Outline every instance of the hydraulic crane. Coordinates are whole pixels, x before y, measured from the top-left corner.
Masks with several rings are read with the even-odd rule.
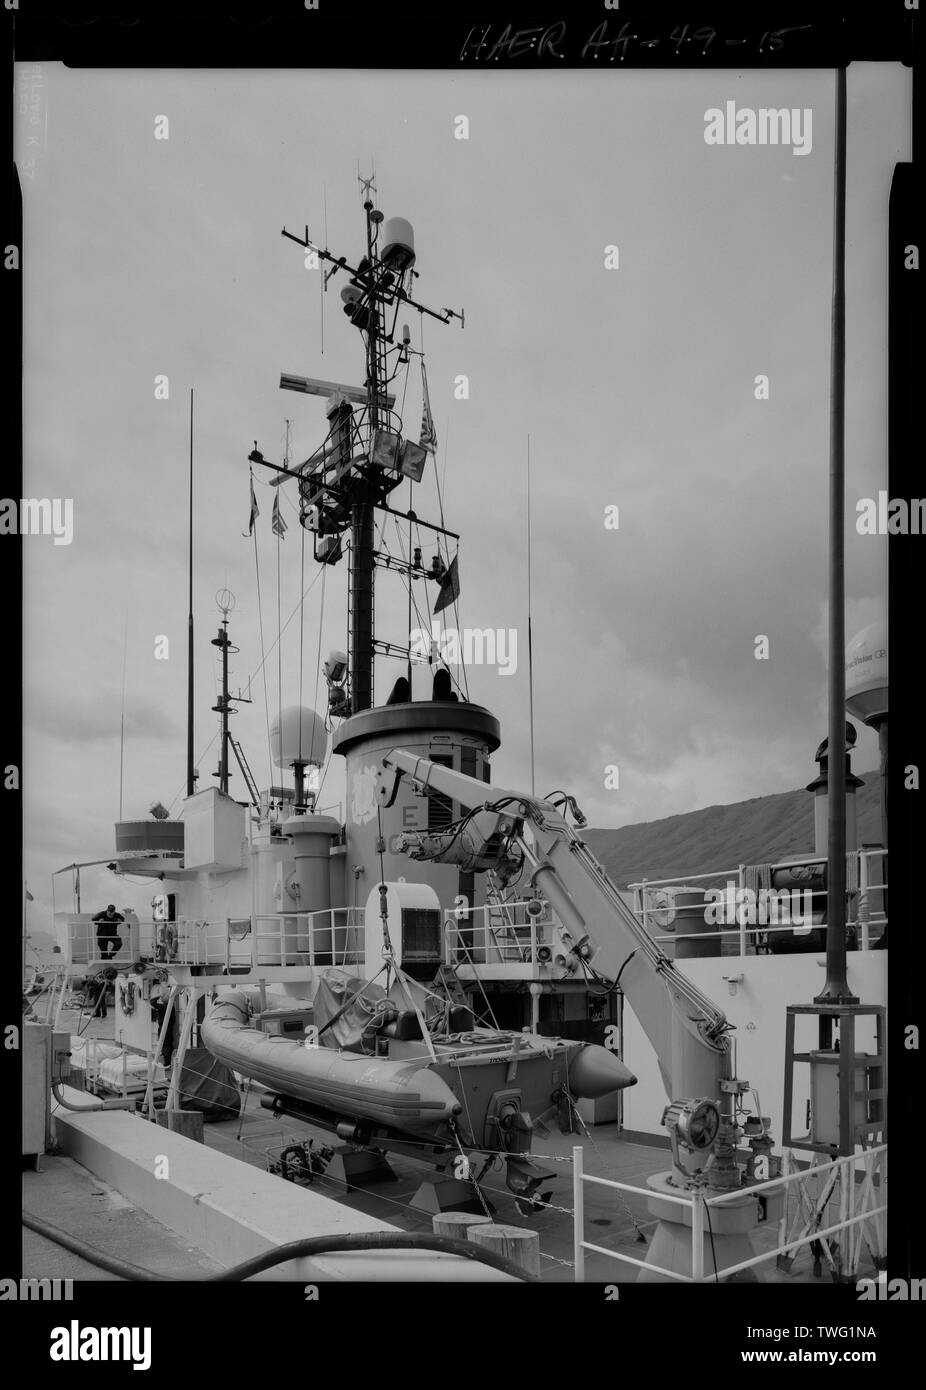
[[[767,1126],[760,1114],[747,1117],[742,1099],[752,1088],[734,1076],[730,1026],[724,1014],[674,964],[639,923],[608,876],[557,806],[568,808],[580,830],[586,823],[572,798],[561,793],[558,804],[514,790],[488,788],[485,782],[396,748],[383,757],[378,794],[385,805],[392,805],[402,776],[407,776],[420,794],[438,794],[457,802],[464,812],[459,821],[439,832],[406,832],[398,844],[411,858],[453,863],[471,871],[491,871],[502,885],[524,869],[535,892],[547,900],[559,921],[567,971],[582,970],[590,981],[620,984],[656,1054],[670,1103],[663,1114],[673,1151],[672,1186],[728,1190],[775,1175]],[[746,1165],[737,1160],[737,1146],[745,1134],[750,1140]]]

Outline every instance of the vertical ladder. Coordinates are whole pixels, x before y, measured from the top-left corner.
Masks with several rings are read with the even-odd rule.
[[[229,732],[228,738],[245,781],[253,805],[259,809],[259,795],[256,783],[241,746]]]
[[[490,872],[487,876],[486,904],[489,915],[487,922],[487,929],[491,934],[493,942],[501,955],[507,950],[514,950],[516,959],[522,962],[530,958],[530,944],[525,947],[516,932],[509,905],[503,898],[499,889]],[[501,918],[501,925],[497,928],[492,920],[497,913]]]

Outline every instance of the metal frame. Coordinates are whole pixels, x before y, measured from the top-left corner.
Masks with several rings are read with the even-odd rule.
[[[785,1058],[782,1146],[834,1156],[834,1151],[843,1156],[852,1155],[857,1146],[871,1147],[871,1135],[880,1134],[885,1141],[887,1137],[887,1056],[885,1040],[886,1008],[880,1005],[815,1004],[786,1006]],[[815,1016],[827,1021],[830,1029],[837,1020],[840,1026],[839,1073],[839,1135],[838,1146],[814,1140],[809,1135],[796,1138],[791,1133],[793,1097],[794,1063],[814,1064],[814,1053],[797,1053],[793,1050],[797,1015]],[[875,1017],[876,1051],[874,1058],[865,1057],[863,1064],[875,1083],[863,1092],[855,1092],[855,1072],[859,1063],[855,1043],[855,1025],[857,1019],[865,1016]],[[856,1100],[871,1100],[879,1113],[861,1123],[854,1122]]]
[[[860,1153],[841,1156],[821,1165],[707,1197],[696,1188],[682,1197],[584,1173],[582,1146],[573,1147],[573,1185],[575,1282],[585,1282],[585,1251],[590,1251],[682,1283],[715,1281],[754,1267],[787,1252],[843,1231],[848,1231],[886,1212],[886,1203],[865,1209],[853,1216],[843,1216],[849,1205],[843,1200],[839,1221],[796,1239],[779,1243],[773,1250],[705,1275],[703,1263],[703,1238],[705,1227],[705,1209],[736,1199],[774,1189],[778,1191],[792,1183],[806,1181],[831,1169],[841,1178],[843,1194],[855,1191],[854,1175],[856,1162],[863,1161],[868,1166],[888,1153],[886,1142]],[[692,1275],[686,1275],[584,1240],[584,1182],[677,1204],[692,1209]],[[867,1203],[871,1195],[871,1182],[862,1184],[861,1202]]]

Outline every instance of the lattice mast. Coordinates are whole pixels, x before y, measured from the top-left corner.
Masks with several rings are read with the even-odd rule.
[[[449,309],[433,310],[418,302],[410,292],[416,274],[413,230],[403,218],[386,219],[374,204],[372,179],[363,180],[366,241],[366,254],[356,267],[310,241],[307,226],[302,238],[284,230],[282,234],[318,258],[324,285],[342,270],[351,278],[341,291],[344,310],[364,339],[366,375],[362,390],[316,379],[282,375],[281,388],[328,396],[329,435],[321,448],[297,470],[300,481],[300,521],[315,534],[315,559],[330,564],[342,558],[342,538],[349,532],[349,582],[348,637],[349,705],[340,713],[355,713],[373,706],[374,657],[378,645],[393,655],[392,643],[378,644],[375,635],[374,577],[377,560],[374,532],[374,512],[377,508],[449,537],[455,534],[386,504],[386,499],[405,477],[421,480],[427,453],[421,446],[402,436],[402,423],[388,388],[399,367],[409,364],[410,334],[406,325],[397,344],[395,334],[401,305],[446,323],[465,316]],[[415,563],[410,555],[407,566],[410,584]]]

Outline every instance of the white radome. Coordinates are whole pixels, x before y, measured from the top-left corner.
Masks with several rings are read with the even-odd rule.
[[[328,741],[328,736],[323,718],[310,707],[290,706],[273,719],[270,730],[270,742],[274,765],[284,769],[291,769],[296,761],[301,761],[307,765],[321,766],[325,759]]]
[[[885,717],[888,710],[888,663],[886,622],[879,621],[859,631],[848,644],[846,650],[846,707],[852,716],[864,722]]]

